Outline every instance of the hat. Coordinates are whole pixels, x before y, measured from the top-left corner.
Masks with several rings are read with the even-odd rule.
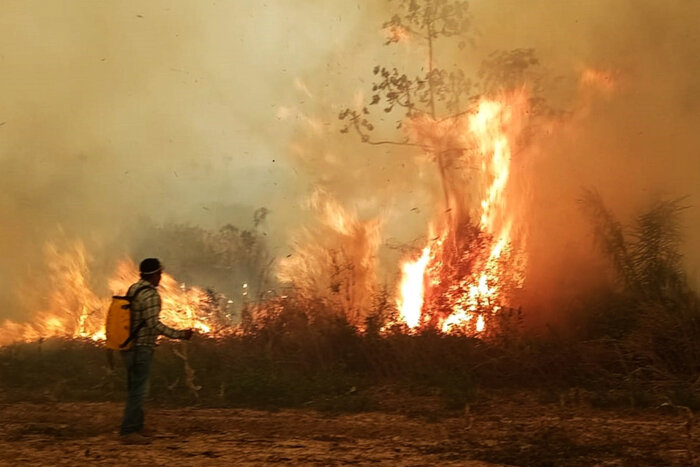
[[[147,275],[154,274],[163,270],[163,266],[157,258],[146,258],[140,263],[139,270],[142,275]]]

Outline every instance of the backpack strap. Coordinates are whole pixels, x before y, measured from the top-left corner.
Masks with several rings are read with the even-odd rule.
[[[135,339],[138,333],[145,324],[145,319],[143,319],[130,333],[129,337],[118,347],[122,348],[126,347],[129,343]],[[135,291],[133,295],[129,296],[127,293],[127,298],[131,304],[136,298],[139,294],[141,292],[146,289],[153,288],[149,285],[145,285],[140,287]],[[130,309],[131,314],[133,310]]]

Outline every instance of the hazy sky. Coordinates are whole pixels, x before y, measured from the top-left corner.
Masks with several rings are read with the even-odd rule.
[[[305,97],[295,82],[310,70],[321,68],[328,53],[344,41],[358,19],[354,2],[339,9],[324,1],[271,2],[248,1],[214,2],[173,1],[4,1],[0,24],[0,124],[0,280],[0,297],[10,301],[18,281],[42,262],[43,243],[56,237],[59,224],[67,236],[106,242],[143,216],[156,221],[190,222],[214,228],[226,222],[248,225],[253,207],[266,206],[274,210],[273,222],[288,219],[307,183],[299,172],[292,171],[284,156],[295,128],[294,121],[278,119],[279,107],[295,108]],[[114,256],[124,253],[107,251],[92,254]]]
[[[0,302],[11,304],[18,285],[41,265],[43,243],[56,237],[60,225],[65,236],[112,246],[121,233],[120,224],[146,216],[156,222],[187,222],[214,228],[226,222],[245,224],[253,207],[271,208],[269,231],[281,252],[288,233],[304,223],[299,204],[318,182],[335,188],[340,200],[372,215],[385,215],[388,235],[422,235],[433,202],[427,167],[416,163],[413,156],[370,150],[338,134],[337,110],[369,92],[372,66],[381,62],[411,64],[425,52],[415,43],[385,48],[380,28],[394,4],[371,0],[102,1],[82,0],[4,0],[0,20]],[[582,186],[597,187],[623,217],[657,196],[690,195],[689,204],[698,204],[698,129],[700,125],[700,42],[698,2],[681,1],[609,0],[573,1],[545,0],[473,0],[474,47],[447,59],[472,71],[493,49],[535,48],[545,71],[560,86],[550,94],[563,108],[577,112],[575,122],[540,142],[532,163],[540,173],[533,199],[548,210],[534,209],[535,246],[556,236],[561,250],[586,238],[565,220],[576,216],[575,199]],[[619,84],[613,96],[599,96],[585,108],[576,83],[586,66],[611,70]],[[698,277],[700,216],[697,208],[687,213],[689,270]],[[550,257],[537,263],[553,268],[563,267]],[[415,205],[427,212],[424,217],[407,214]],[[122,252],[93,251],[93,255],[115,257]],[[307,153],[299,158],[300,143]]]

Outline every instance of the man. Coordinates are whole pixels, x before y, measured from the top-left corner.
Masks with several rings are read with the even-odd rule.
[[[193,334],[193,329],[177,330],[164,325],[159,319],[161,304],[160,296],[156,288],[160,283],[163,267],[159,260],[155,258],[146,258],[139,265],[141,280],[130,286],[126,296],[134,297],[131,303],[131,331],[134,336],[130,349],[121,352],[126,365],[127,377],[127,398],[120,433],[123,441],[128,443],[143,444],[150,442],[142,433],[144,422],[143,400],[147,391],[152,359],[157,338],[160,334],[173,339],[180,339],[189,340]]]

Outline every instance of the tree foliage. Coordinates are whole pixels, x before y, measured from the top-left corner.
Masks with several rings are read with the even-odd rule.
[[[236,301],[256,299],[272,285],[270,273],[271,260],[265,234],[260,229],[269,211],[265,208],[259,208],[253,213],[252,227],[242,228],[229,223],[216,230],[210,230],[187,224],[170,224],[152,227],[152,231],[143,239],[137,249],[137,253],[145,255],[155,251],[161,258],[166,258],[168,270],[180,280],[201,286],[210,287]],[[248,284],[244,289],[243,284]]]
[[[401,128],[403,120],[423,113],[437,119],[440,104],[448,116],[456,114],[464,110],[471,94],[471,83],[464,71],[458,68],[448,70],[436,67],[434,63],[435,48],[439,39],[457,37],[464,38],[470,30],[471,20],[467,1],[435,0],[398,0],[396,13],[381,26],[390,33],[385,45],[397,43],[406,35],[422,40],[427,46],[428,67],[423,74],[412,75],[396,68],[377,65],[372,70],[374,77],[371,100],[367,106],[379,106],[384,113],[399,112],[396,128]],[[376,125],[370,120],[370,109],[366,106],[359,110],[350,108],[342,109],[338,118],[346,122],[341,132],[346,133],[353,129],[364,143],[383,143],[371,140],[371,135]],[[382,142],[411,145],[408,140]],[[460,48],[464,48],[466,42],[460,41]]]
[[[405,120],[425,115],[439,122],[457,118],[469,111],[481,96],[520,86],[528,81],[536,92],[540,90],[541,75],[533,70],[540,64],[533,49],[498,50],[494,52],[482,63],[475,77],[456,65],[450,69],[438,67],[436,59],[437,52],[445,40],[457,41],[458,50],[464,50],[471,41],[472,20],[468,2],[451,0],[396,0],[396,13],[381,26],[389,33],[386,45],[396,44],[408,36],[426,46],[427,69],[423,69],[417,74],[378,64],[372,70],[373,78],[371,98],[362,108],[344,108],[339,114],[339,119],[344,122],[341,133],[355,132],[362,142],[372,144],[394,144],[420,147],[425,151],[433,153],[437,148],[425,147],[406,137],[398,138],[394,135],[378,138],[373,135],[379,126],[373,118],[373,108],[381,109],[382,113],[396,115],[396,129],[401,129]],[[435,154],[438,163],[442,164],[444,155]],[[533,101],[542,104],[544,100],[534,97]]]

